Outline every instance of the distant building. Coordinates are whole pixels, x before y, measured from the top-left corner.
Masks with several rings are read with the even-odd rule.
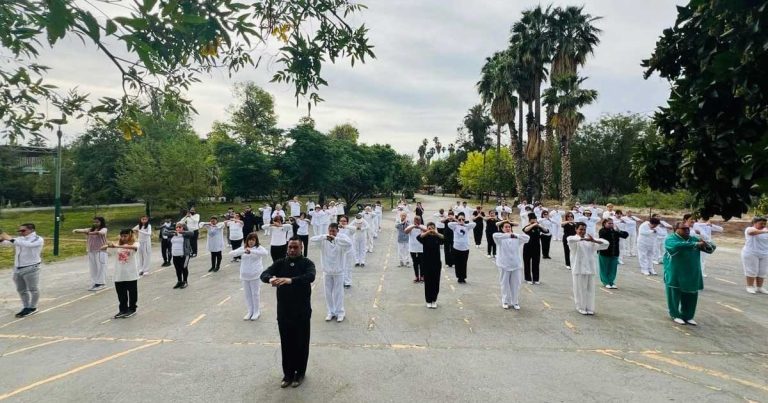
[[[39,175],[49,173],[45,163],[55,156],[56,150],[53,148],[28,146],[6,145],[0,145],[0,163],[7,166],[24,173],[35,173]]]

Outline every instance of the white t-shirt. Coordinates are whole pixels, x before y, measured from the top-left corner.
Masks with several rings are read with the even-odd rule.
[[[115,263],[114,281],[117,282],[138,280],[139,276],[136,264],[136,251],[125,248],[117,248]],[[133,246],[139,247],[139,243],[137,241]]]
[[[753,255],[763,257],[768,257],[768,234],[765,233],[757,235],[748,235],[747,232],[754,227],[749,227],[744,231],[745,237],[745,245],[743,249],[743,254]]]
[[[453,244],[453,248],[460,251],[469,251],[469,236],[473,228],[477,225],[473,222],[466,223],[463,225],[461,225],[457,222],[449,222],[448,227],[452,230],[454,235]]]
[[[526,234],[514,234],[516,238],[511,238],[512,233],[497,232],[493,234],[493,239],[497,245],[496,265],[500,269],[506,271],[513,271],[522,267],[521,250],[522,246],[529,241],[530,237]]]
[[[295,201],[289,201],[288,203],[291,217],[298,217],[300,214],[301,205],[299,202]]]
[[[244,236],[243,231],[243,222],[237,222],[231,221],[227,223],[229,230],[229,240],[237,241],[243,239]]]
[[[415,227],[410,231],[409,236],[408,248],[410,253],[423,253],[423,244],[416,239],[422,233],[422,229],[419,227]]]
[[[209,223],[206,227],[208,231],[207,236],[207,247],[209,252],[218,252],[222,251],[224,246],[223,231],[224,223],[218,223],[214,226]],[[241,237],[242,235],[242,226],[241,228]]]
[[[307,236],[309,233],[309,224],[308,220],[301,219],[297,219],[296,222],[297,222],[298,228],[297,235],[303,236]]]

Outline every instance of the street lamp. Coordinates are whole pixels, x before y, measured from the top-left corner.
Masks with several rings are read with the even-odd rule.
[[[56,173],[55,188],[55,211],[54,235],[53,256],[59,256],[59,241],[60,229],[62,218],[61,209],[61,181],[62,159],[62,152],[61,145],[62,133],[60,125],[56,133],[58,139],[56,163],[55,166]]]

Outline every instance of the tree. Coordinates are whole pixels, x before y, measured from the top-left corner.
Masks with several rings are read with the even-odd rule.
[[[322,100],[318,95],[319,87],[328,84],[321,74],[322,64],[346,57],[353,63],[374,57],[365,25],[355,26],[352,15],[366,7],[348,0],[278,0],[266,2],[241,2],[230,0],[179,1],[175,0],[140,0],[102,9],[98,5],[114,3],[106,0],[88,2],[87,6],[70,0],[31,1],[25,0],[0,1],[0,45],[12,57],[0,69],[0,117],[2,137],[22,137],[26,132],[38,137],[43,129],[84,114],[99,116],[103,114],[118,119],[117,126],[128,136],[142,133],[136,119],[142,110],[152,110],[148,105],[136,106],[144,97],[157,98],[180,94],[198,80],[200,75],[220,66],[230,74],[249,66],[259,67],[262,55],[254,56],[252,49],[266,49],[266,43],[275,42],[279,47],[273,81],[294,84],[296,99],[306,98],[309,106]],[[122,80],[123,97],[118,98],[104,97],[92,104],[88,96],[73,90],[62,94],[45,79],[50,68],[37,63],[43,36],[51,47],[67,35],[74,35],[94,45],[105,58],[114,65]],[[39,106],[47,101],[57,111],[50,115],[38,113]],[[119,55],[115,49],[127,49],[128,56]]]
[[[349,139],[333,138],[325,135],[306,125],[299,125],[290,131],[288,136],[292,141],[291,145],[285,149],[285,153],[280,159],[279,168],[282,174],[289,182],[290,193],[299,194],[317,191],[324,194],[332,190],[326,185],[334,168],[334,159],[335,153],[333,149],[334,141],[343,142],[349,142]],[[331,158],[319,158],[319,156],[327,156]]]
[[[656,161],[646,161],[648,176],[674,178],[673,185],[692,190],[698,210],[708,216],[718,214],[727,219],[747,212],[753,198],[768,191],[768,85],[764,77],[768,67],[768,20],[766,16],[768,2],[764,0],[726,2],[695,0],[678,7],[678,15],[674,26],[665,30],[650,58],[643,61],[646,79],[655,72],[672,83],[668,106],[660,108],[653,118],[663,137],[660,142],[663,157]]]
[[[359,131],[356,127],[349,123],[345,123],[343,124],[335,126],[329,131],[328,136],[333,139],[343,140],[348,142],[357,143],[360,135]]]
[[[73,177],[73,202],[80,204],[100,204],[121,202],[127,199],[118,182],[119,162],[128,149],[128,143],[121,137],[114,135],[116,128],[112,125],[97,124],[89,129],[70,146],[72,157],[74,161]]]
[[[506,148],[502,148],[499,155],[492,149],[484,153],[476,151],[469,152],[465,161],[461,163],[458,172],[458,180],[463,189],[467,190],[474,193],[481,194],[491,188],[491,186],[497,183],[495,179],[497,175],[488,166],[496,166],[498,160],[500,168],[498,176],[503,179],[500,183],[499,191],[509,193],[513,191],[515,186],[514,177],[514,163],[511,157],[510,151]],[[497,159],[497,155],[502,156]]]
[[[489,130],[493,123],[485,107],[481,104],[477,104],[470,108],[463,120],[463,124],[469,133],[469,139],[461,146],[468,151],[478,151],[483,149],[490,140],[489,135]]]

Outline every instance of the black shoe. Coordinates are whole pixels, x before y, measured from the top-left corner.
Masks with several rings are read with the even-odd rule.
[[[220,269],[221,268],[217,267],[213,269],[213,272],[218,272]]]
[[[357,263],[353,266],[358,267],[361,265],[358,263]]]
[[[21,318],[29,316],[34,314],[37,313],[37,309],[35,308],[25,308],[26,312],[22,313],[23,312],[20,312],[21,316],[18,316]]]
[[[181,288],[183,283],[181,282],[177,282],[175,286],[172,288],[177,289]]]
[[[458,283],[465,284],[466,282],[467,281],[463,279],[459,279],[458,282]]]
[[[186,281],[182,283],[180,287],[182,289],[187,288],[188,284]]]
[[[131,310],[127,312],[121,317],[125,318],[128,318],[134,316],[136,314],[136,310]]]
[[[213,272],[214,270],[214,268],[211,268],[207,271],[209,272]]]
[[[197,254],[195,253],[191,253],[190,256],[190,258],[193,258],[197,256]]]
[[[171,263],[169,262],[165,262],[160,266],[162,267],[166,267],[171,266]]]
[[[124,318],[127,313],[128,312],[120,312],[112,317],[114,318],[112,319],[117,319]]]
[[[365,263],[361,263],[360,265],[361,267],[365,267]]]
[[[302,384],[304,379],[304,376],[297,376],[293,382],[291,383],[291,387],[296,388]]]
[[[286,388],[291,385],[292,382],[288,380],[282,380],[280,386],[282,388]]]
[[[28,313],[29,308],[23,308],[22,310],[15,314],[16,319],[17,318],[20,318],[26,316],[27,311]]]
[[[347,289],[351,288],[351,285],[347,284],[343,286],[345,287],[343,288]]]

